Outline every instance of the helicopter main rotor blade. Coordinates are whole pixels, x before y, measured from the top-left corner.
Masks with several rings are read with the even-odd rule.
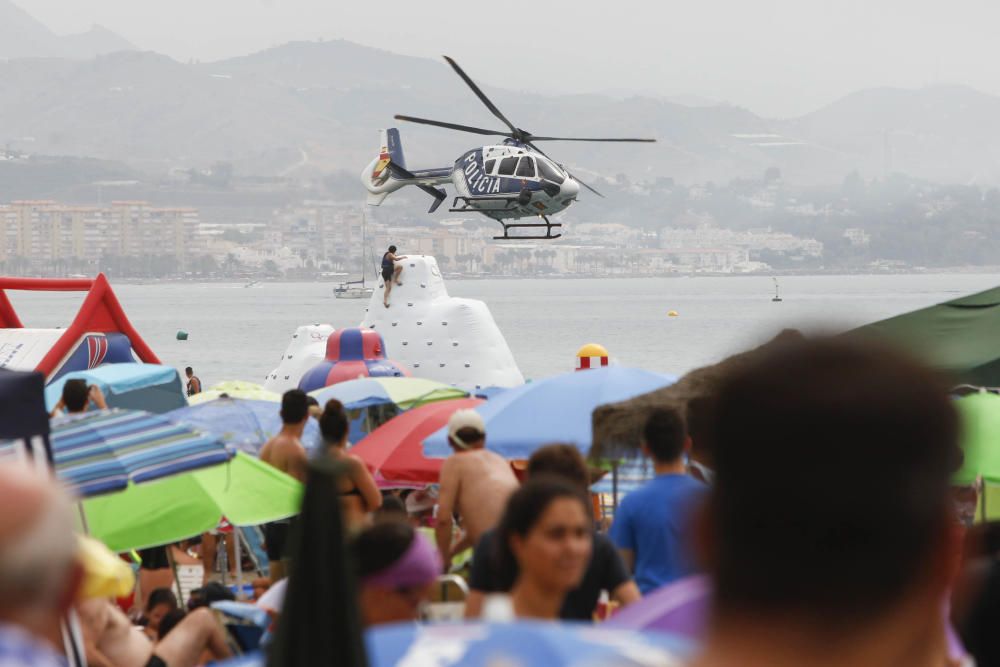
[[[491,112],[500,120],[509,127],[516,139],[521,133],[517,127],[512,124],[496,106],[482,91],[475,83],[453,59],[447,56],[443,56],[449,64]]]
[[[511,137],[511,133],[503,131],[486,129],[434,120],[402,115],[396,115],[393,117],[397,120],[435,126],[439,127],[482,135]]]
[[[581,185],[589,190],[593,193],[602,198],[606,197],[594,188],[582,180],[578,177],[567,171],[567,174],[574,180]]]
[[[566,173],[569,177],[601,198],[605,198],[605,196],[582,180],[570,172],[563,165],[559,165]],[[555,161],[543,151],[536,146],[532,142],[528,142],[526,145],[550,160]]]
[[[654,143],[658,140],[650,138],[591,138],[569,137],[535,136],[531,136],[530,139],[532,142],[539,141],[565,141],[588,142],[631,142]]]

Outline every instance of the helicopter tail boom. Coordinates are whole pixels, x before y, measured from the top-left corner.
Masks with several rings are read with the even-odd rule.
[[[413,185],[430,194],[435,200],[429,212],[434,212],[447,195],[444,191],[434,185],[451,181],[451,168],[421,170],[414,172],[407,170],[399,132],[397,128],[388,128],[380,131],[380,147],[378,156],[372,160],[362,173],[362,181],[368,192],[367,203],[374,206],[380,205],[389,194],[407,185]]]

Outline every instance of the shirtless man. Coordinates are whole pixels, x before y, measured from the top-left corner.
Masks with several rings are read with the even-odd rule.
[[[303,431],[310,417],[308,397],[302,390],[294,389],[286,392],[282,399],[281,416],[283,424],[280,433],[268,441],[260,451],[260,460],[286,473],[304,483],[306,478],[308,462],[307,454],[301,442]],[[263,527],[272,583],[285,577],[288,554],[286,546],[290,524],[289,519],[268,524]]]
[[[208,608],[202,608],[192,611],[159,642],[153,643],[138,626],[133,626],[121,610],[109,599],[95,598],[81,602],[77,606],[83,632],[88,664],[92,667],[193,667],[201,662],[202,653],[207,650],[214,661],[232,656],[222,627]]]
[[[442,467],[440,478],[439,506],[435,531],[437,544],[446,572],[449,568],[453,555],[476,544],[483,533],[495,526],[503,512],[508,498],[519,486],[508,461],[495,453],[485,449],[485,425],[480,415],[472,410],[459,410],[452,415],[448,427],[448,440],[455,453],[446,460]],[[453,513],[460,515],[464,536],[453,544]]]

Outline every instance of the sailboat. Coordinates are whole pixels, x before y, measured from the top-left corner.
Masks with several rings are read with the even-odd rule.
[[[362,275],[360,280],[342,282],[334,288],[335,297],[339,299],[365,299],[370,298],[374,291],[374,287],[366,285],[366,267],[369,260],[364,256],[367,248],[366,227],[367,229],[367,218],[363,213],[363,237],[361,246],[362,248]]]
[[[775,288],[775,296],[772,298],[772,302],[781,302],[782,298],[780,297],[779,288],[779,284],[777,278],[773,277]]]

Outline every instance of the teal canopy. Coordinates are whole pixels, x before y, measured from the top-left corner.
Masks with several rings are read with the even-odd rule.
[[[81,379],[100,388],[110,408],[136,409],[160,414],[187,405],[178,371],[172,367],[156,364],[130,363],[104,364],[91,370],[70,372],[60,377],[46,387],[45,394],[47,409],[51,411],[61,398],[64,384],[69,379]]]

